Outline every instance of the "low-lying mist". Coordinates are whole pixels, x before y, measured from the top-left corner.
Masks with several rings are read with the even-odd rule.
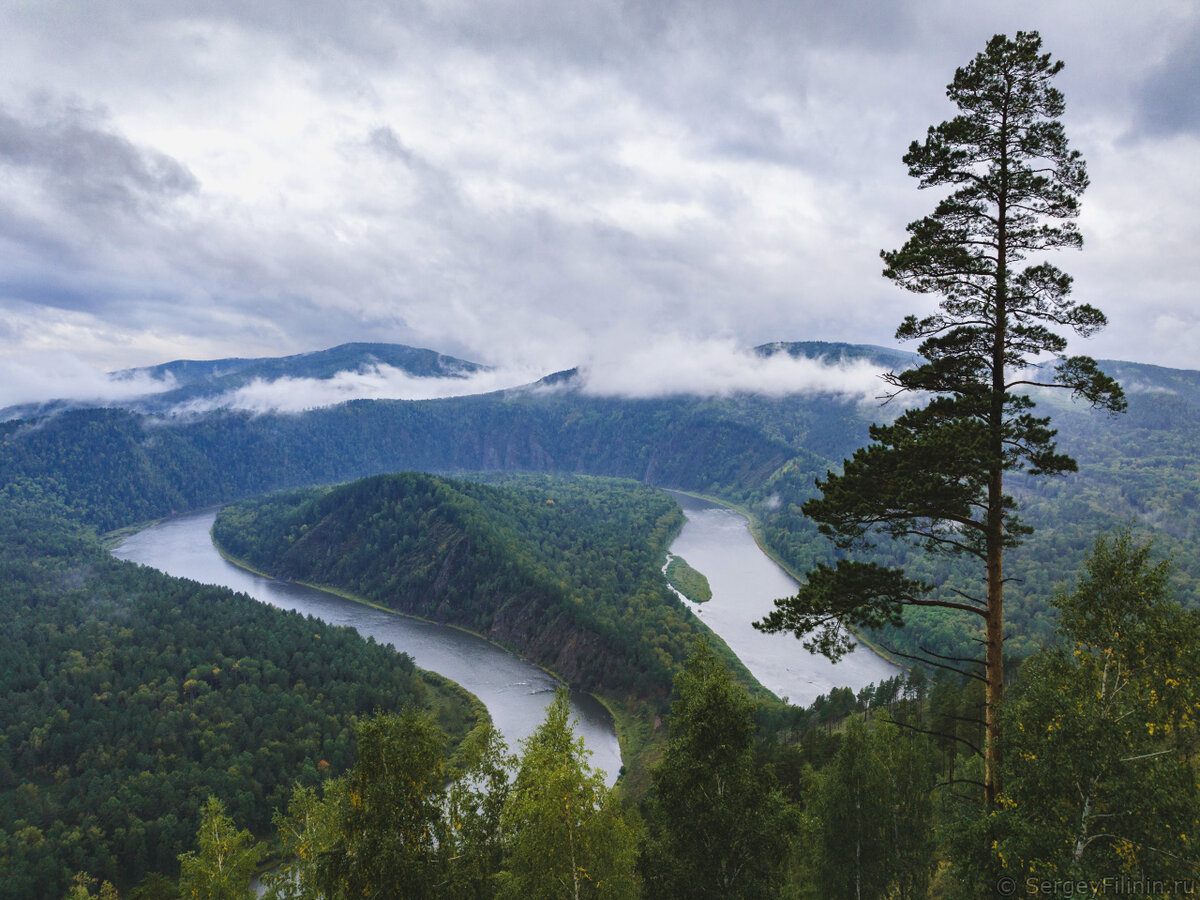
[[[58,400],[71,400],[88,403],[116,403],[134,398],[166,392],[178,386],[173,378],[158,379],[144,372],[128,374],[105,373],[72,355],[64,352],[48,352],[0,359],[0,409],[23,404],[35,404]]]
[[[591,395],[643,398],[670,396],[725,396],[740,393],[780,396],[791,394],[827,394],[850,400],[872,400],[881,391],[880,366],[863,360],[819,359],[791,356],[783,352],[767,356],[737,345],[731,340],[695,340],[680,336],[665,336],[650,344],[612,349],[595,357],[582,370],[583,390]]]
[[[184,414],[196,414],[221,409],[243,410],[257,413],[280,412],[286,413],[331,406],[352,400],[369,399],[429,400],[486,393],[526,384],[540,377],[540,372],[521,369],[490,369],[454,377],[418,377],[389,365],[374,365],[355,370],[341,371],[328,378],[299,378],[285,377],[273,380],[255,379],[246,385],[214,397],[197,398],[178,405],[174,411]]]
[[[610,343],[593,349],[574,377],[537,385],[550,371],[527,363],[503,364],[462,375],[420,378],[390,365],[376,364],[341,371],[327,378],[301,377],[260,378],[218,394],[192,397],[172,406],[169,414],[198,415],[218,410],[238,410],[256,413],[295,413],[361,399],[429,400],[480,394],[528,386],[541,390],[572,390],[588,395],[643,399],[678,396],[717,397],[745,393],[778,397],[791,394],[825,394],[852,401],[872,401],[880,392],[880,366],[864,360],[794,357],[783,351],[766,356],[726,340],[698,340],[668,334],[643,343]],[[33,358],[0,360],[0,408],[59,400],[93,404],[125,405],[139,398],[162,394],[179,386],[171,376],[159,380],[144,372],[106,374],[67,354],[46,354]]]

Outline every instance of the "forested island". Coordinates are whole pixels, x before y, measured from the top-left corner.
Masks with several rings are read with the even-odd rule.
[[[704,574],[691,567],[681,556],[671,554],[664,573],[670,585],[687,599],[695,603],[703,603],[712,599],[712,591],[707,579]]]

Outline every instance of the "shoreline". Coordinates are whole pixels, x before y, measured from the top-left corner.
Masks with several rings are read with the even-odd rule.
[[[762,553],[798,584],[802,578],[764,542],[761,532],[761,525],[749,508],[728,500],[711,495],[677,488],[659,488],[665,492],[679,494],[706,502],[732,511],[742,516],[747,520],[749,532]],[[904,661],[895,659],[891,654],[877,645],[874,641],[854,630],[846,627],[856,641],[861,643],[882,659],[906,672],[912,667]]]

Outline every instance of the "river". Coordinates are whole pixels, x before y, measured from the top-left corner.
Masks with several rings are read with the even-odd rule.
[[[453,628],[385,612],[316,589],[266,578],[236,567],[220,556],[209,538],[215,511],[204,511],[170,519],[132,535],[113,551],[115,556],[154,567],[169,574],[228,587],[275,606],[304,613],[336,625],[346,625],[409,654],[419,667],[439,673],[461,685],[484,703],[512,750],[539,725],[557,684],[551,675],[477,636]],[[899,673],[896,667],[862,645],[836,665],[809,653],[791,635],[764,635],[749,624],[771,611],[774,598],[795,593],[797,583],[761,551],[749,531],[745,517],[722,506],[675,493],[688,519],[669,549],[707,576],[714,595],[706,604],[688,604],[711,629],[719,634],[766,688],[803,706],[838,685],[857,689]],[[622,764],[612,719],[606,709],[589,695],[574,694],[571,699],[578,729],[593,754],[591,764],[605,771],[607,783],[613,784]]]
[[[793,595],[798,582],[761,551],[750,532],[746,518],[731,509],[671,491],[683,509],[688,520],[669,549],[707,577],[714,596],[704,604],[687,604],[714,632],[718,633],[761,683],[778,696],[798,705],[807,705],[834,687],[849,686],[856,690],[899,674],[901,670],[862,644],[836,664],[806,651],[795,637],[789,634],[767,635],[753,628],[751,623],[773,611],[775,598]]]
[[[218,553],[209,536],[216,513],[208,510],[167,520],[130,536],[113,551],[116,557],[148,565],[172,575],[205,583],[225,586],[277,607],[311,615],[330,624],[351,626],[360,633],[409,654],[420,668],[436,672],[464,687],[481,700],[512,750],[540,724],[558,683],[555,677],[482,638],[461,630],[383,611],[317,589],[262,577],[231,564]],[[607,784],[614,784],[622,764],[611,714],[589,694],[572,694],[572,707],[578,731],[593,754],[589,763],[605,772]]]

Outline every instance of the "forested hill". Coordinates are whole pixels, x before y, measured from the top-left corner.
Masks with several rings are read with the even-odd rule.
[[[657,485],[704,491],[746,489],[758,485],[797,454],[797,449],[705,401],[648,400],[644,401],[516,392],[429,401],[358,401],[302,414],[261,415],[221,412],[175,423],[116,409],[76,410],[54,416],[0,424],[0,485],[23,485],[63,502],[85,521],[103,530],[281,488],[345,481],[366,475],[405,470],[443,472],[487,470],[573,472],[631,478]],[[823,461],[813,454],[801,453],[814,473]]]
[[[113,374],[119,377],[146,375],[157,379],[170,378],[180,387],[197,384],[217,385],[222,388],[254,379],[270,380],[276,378],[327,378],[339,373],[361,370],[370,366],[390,366],[417,377],[447,377],[465,374],[487,368],[477,363],[445,355],[432,350],[399,344],[352,342],[327,349],[281,357],[257,358],[232,358],[213,360],[178,360],[154,366],[123,370]],[[237,375],[240,379],[231,383],[222,380]]]
[[[277,494],[228,506],[218,516],[213,536],[226,553],[272,575],[332,587],[399,611],[465,627],[510,646],[578,686],[621,702],[661,710],[674,676],[704,628],[668,588],[661,570],[667,547],[684,520],[677,504],[663,493],[632,482],[596,478],[535,476],[509,477],[484,484],[411,473],[372,477],[339,487]]]
[[[571,378],[556,386],[430,401],[358,401],[301,414],[269,415],[224,412],[166,420],[119,410],[83,410],[0,424],[0,486],[63,504],[78,518],[102,530],[284,488],[341,482],[373,474],[409,470],[446,473],[487,470],[584,473],[625,478],[717,496],[741,505],[756,518],[763,543],[798,573],[829,557],[829,549],[799,511],[815,480],[867,441],[870,421],[892,414],[891,408],[826,394],[633,399],[589,396]],[[1079,565],[1098,532],[1132,523],[1158,537],[1180,566],[1177,593],[1186,603],[1200,602],[1200,460],[1193,450],[1200,439],[1200,373],[1106,361],[1102,364],[1129,387],[1130,410],[1115,419],[1073,406],[1061,394],[1038,397],[1038,412],[1051,414],[1063,450],[1077,457],[1081,471],[1066,478],[1023,485],[1018,477],[1008,481],[1036,533],[1006,561],[1014,577],[1006,612],[1014,652],[1027,652],[1052,631],[1047,598]],[[953,656],[973,652],[971,624],[933,611],[912,617],[918,627],[887,638],[911,646],[919,642]],[[807,343],[765,345],[759,352],[904,365],[900,354],[878,348]],[[919,554],[907,559],[918,575],[937,581],[955,576]],[[883,550],[902,562],[902,547]]]
[[[87,871],[127,890],[149,873],[178,874],[178,855],[192,846],[205,797],[218,795],[241,824],[265,835],[297,785],[313,786],[348,769],[356,754],[355,723],[378,709],[398,712],[409,706],[435,708],[441,725],[459,739],[473,723],[474,705],[460,691],[422,676],[406,656],[342,628],[268,606],[223,588],[205,586],[113,559],[88,533],[49,505],[31,506],[0,498],[0,698],[0,896],[17,900],[63,897],[75,872]]]

